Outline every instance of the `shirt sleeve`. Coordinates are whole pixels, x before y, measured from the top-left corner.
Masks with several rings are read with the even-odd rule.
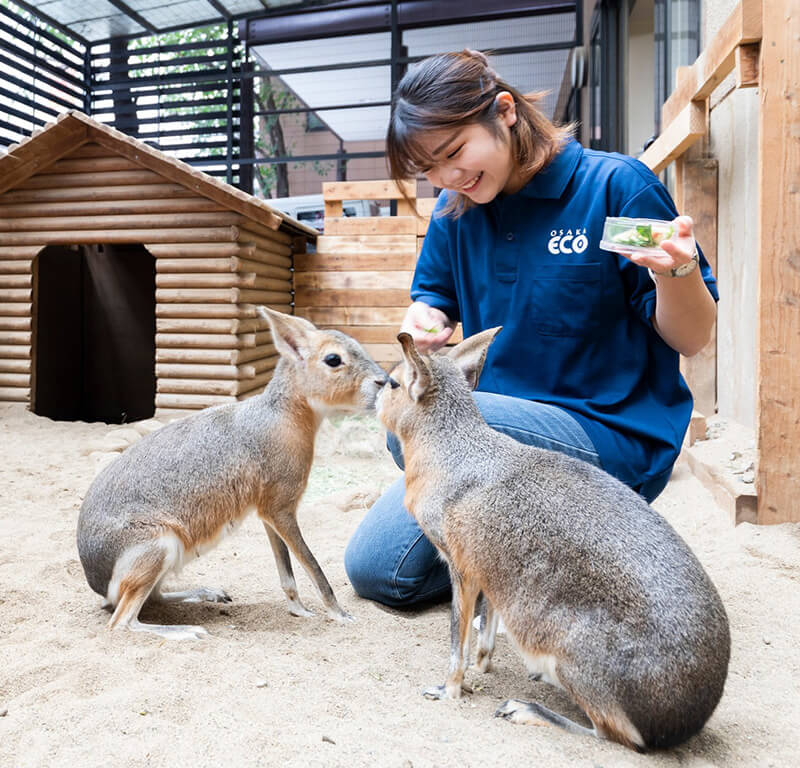
[[[444,312],[449,319],[456,322],[460,320],[451,255],[451,244],[457,224],[455,220],[448,215],[442,215],[441,211],[447,202],[447,192],[443,191],[440,195],[432,215],[415,270],[411,288],[411,301],[421,301]]]
[[[649,218],[671,220],[679,215],[672,199],[664,185],[653,175],[651,182],[637,192],[623,205],[618,215],[634,218]],[[649,325],[655,312],[656,298],[655,286],[646,269],[634,264],[623,256],[617,255],[619,266],[622,273],[631,306],[641,319]],[[719,301],[716,280],[698,242],[699,265],[705,284],[715,301]]]

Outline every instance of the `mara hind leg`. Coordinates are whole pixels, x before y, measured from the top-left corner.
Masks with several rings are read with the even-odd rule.
[[[280,580],[281,586],[286,596],[290,614],[299,617],[307,617],[315,615],[312,611],[306,608],[300,600],[290,558],[289,550],[283,540],[267,522],[263,521],[274,555]]]
[[[353,621],[353,617],[342,609],[339,605],[330,584],[320,566],[302,536],[295,515],[295,508],[283,510],[273,517],[260,513],[263,522],[271,526],[295,556],[317,587],[328,614],[332,618],[340,622]],[[278,559],[279,572],[285,560]]]
[[[123,554],[116,563],[108,593],[108,599],[115,608],[108,624],[109,629],[124,627],[132,631],[151,632],[170,639],[196,639],[208,633],[203,627],[197,626],[143,624],[138,618],[140,610],[165,575],[174,568],[178,560],[178,554],[173,547],[169,547],[160,541],[154,541],[133,547]]]
[[[482,593],[479,598],[479,627],[477,643],[475,666],[480,672],[486,672],[490,670],[492,654],[494,650],[499,621],[499,616],[486,596]]]
[[[201,587],[182,591],[166,592],[161,592],[155,589],[149,599],[154,602],[171,603],[171,602],[190,603],[208,602],[219,603],[231,603],[232,599],[224,590],[204,587]]]

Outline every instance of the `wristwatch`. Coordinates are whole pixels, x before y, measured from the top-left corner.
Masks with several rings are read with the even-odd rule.
[[[699,261],[699,255],[697,249],[695,249],[690,261],[678,267],[673,268],[666,272],[658,273],[648,268],[651,279],[655,280],[657,276],[684,277],[690,274],[698,267]]]

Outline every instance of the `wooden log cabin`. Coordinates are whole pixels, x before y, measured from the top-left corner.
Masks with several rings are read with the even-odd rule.
[[[263,391],[278,358],[268,330],[254,309],[258,303],[291,313],[293,254],[317,233],[253,197],[151,147],[76,112],[70,112],[0,156],[0,401],[27,402],[35,413],[58,419],[121,422],[145,418],[162,411],[194,409],[240,400]]]

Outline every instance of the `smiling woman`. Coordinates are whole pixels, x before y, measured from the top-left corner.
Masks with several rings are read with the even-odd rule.
[[[600,466],[650,501],[660,494],[670,477],[692,410],[692,397],[679,372],[679,353],[694,354],[706,343],[715,314],[716,282],[693,238],[691,218],[679,215],[666,189],[644,165],[626,156],[586,150],[570,137],[570,126],[554,126],[535,105],[496,74],[482,53],[466,51],[432,56],[408,71],[396,90],[387,138],[387,153],[395,180],[421,173],[443,191],[434,211],[412,281],[411,298],[401,329],[412,336],[418,349],[431,353],[447,343],[460,320],[466,337],[496,326],[504,327],[489,351],[474,398],[489,425],[521,442],[558,451]],[[376,502],[349,543],[345,561],[352,584],[363,595],[395,606],[446,597],[450,586],[446,569],[403,506],[403,480]],[[612,215],[670,221],[676,235],[645,253],[603,251],[600,246],[605,218]],[[397,463],[404,465],[397,441],[389,439]],[[697,258],[701,269],[680,269]]]

